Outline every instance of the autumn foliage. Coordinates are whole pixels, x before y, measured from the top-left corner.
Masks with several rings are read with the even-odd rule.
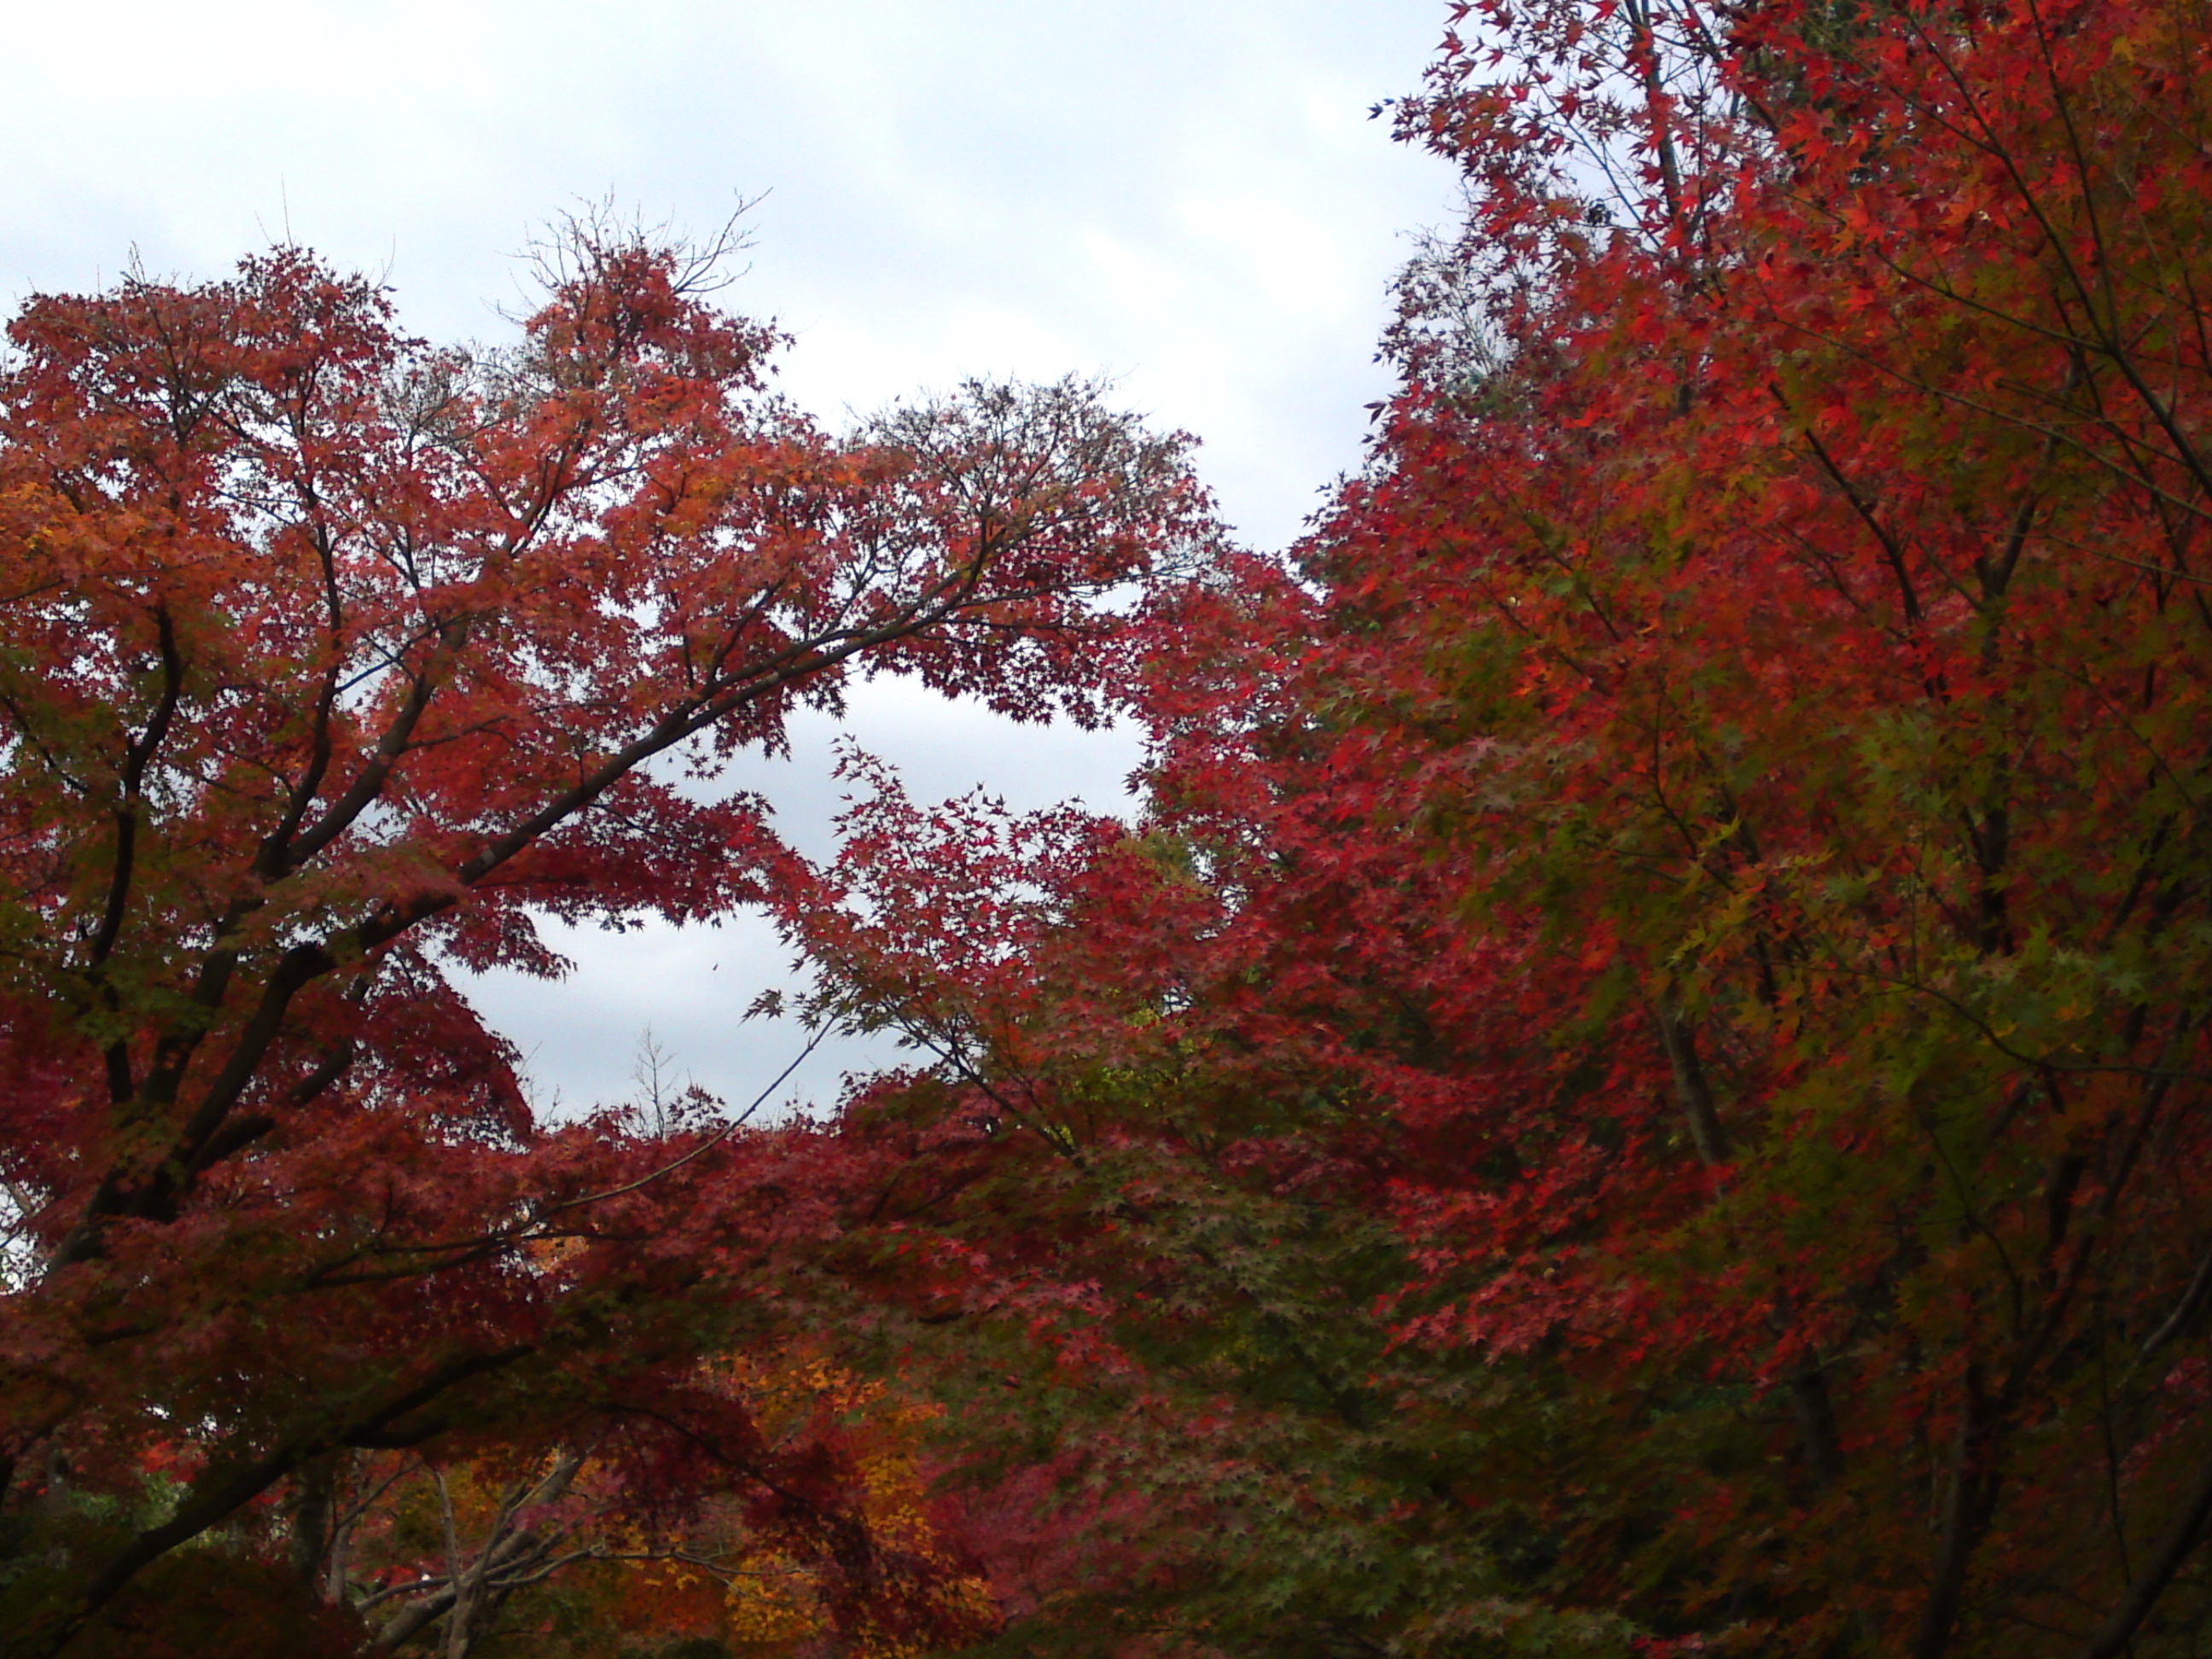
[[[2185,1653],[2200,1639],[2212,1481],[2202,1336],[2212,1309],[2207,1161],[2207,485],[2208,17],[2190,5],[1474,8],[1401,128],[1462,167],[1468,216],[1411,269],[1376,457],[1283,573],[1255,561],[1156,597],[1152,655],[1131,702],[1155,733],[1152,817],[1133,834],[1069,821],[947,823],[887,799],[860,814],[844,872],[869,921],[816,925],[855,1006],[909,1031],[939,1063],[868,1103],[884,1126],[966,1123],[975,1199],[931,1245],[969,1308],[1039,1368],[1013,1412],[1036,1426],[1035,1465],[979,1438],[968,1478],[1003,1504],[1050,1468],[1036,1522],[1085,1532],[1030,1620],[1035,1642],[1091,1650],[1105,1620],[1137,1651]]]
[[[972,387],[831,439],[764,392],[760,366],[775,337],[708,303],[706,264],[585,224],[550,251],[545,302],[503,352],[435,350],[397,332],[381,293],[283,248],[198,289],[134,279],[105,296],[34,299],[15,322],[0,399],[0,701],[8,733],[0,787],[0,1061],[8,1079],[9,1286],[0,1340],[0,1479],[7,1491],[0,1641],[25,1655],[145,1645],[161,1584],[245,1575],[215,1606],[259,1606],[271,1556],[315,1583],[370,1456],[422,1450],[533,1491],[541,1460],[584,1456],[623,1513],[670,1516],[734,1494],[762,1544],[864,1585],[882,1577],[839,1423],[777,1437],[713,1364],[803,1328],[798,1269],[878,1177],[863,1148],[723,1121],[653,1135],[620,1117],[545,1126],[523,1103],[510,1048],[477,1024],[448,964],[558,971],[537,918],[709,917],[769,890],[786,858],[754,800],[705,787],[738,746],[775,744],[793,708],[834,702],[848,672],[896,670],[1021,713],[1089,710],[1118,622],[1097,600],[1203,529],[1179,449],[1102,409],[1090,387]],[[422,1586],[454,1655],[499,1599],[450,1563]],[[270,1651],[251,1621],[195,1651]],[[421,1597],[375,1631],[386,1646],[423,1627]]]
[[[9,1186],[16,1242],[0,1349],[8,1630],[23,1653],[99,1653],[207,1615],[184,1551],[234,1577],[237,1651],[443,1644],[447,1653],[1752,1654],[2184,1656],[2211,1619],[2212,1155],[2212,12],[2182,0],[1840,5],[1498,0],[1468,8],[1399,130],[1459,166],[1468,210],[1407,269],[1371,460],[1286,561],[1221,547],[1179,455],[1076,389],[976,390],[832,441],[757,389],[767,337],[706,307],[676,255],[584,238],[515,354],[466,359],[398,338],[376,294],[283,252],[224,285],[33,303],[0,400]],[[900,1032],[917,1052],[820,1126],[536,1124],[440,964],[546,960],[532,915],[712,914],[764,903],[817,965],[821,1018]],[[889,769],[854,756],[843,857],[820,870],[665,762],[762,742],[850,665],[905,671],[1018,714],[1123,712],[1152,738],[1140,822],[908,800]]]

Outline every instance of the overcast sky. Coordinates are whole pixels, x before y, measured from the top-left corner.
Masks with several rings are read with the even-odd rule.
[[[1127,404],[1202,438],[1201,470],[1249,544],[1285,545],[1334,477],[1357,465],[1368,404],[1389,388],[1371,355],[1407,233],[1448,217],[1451,180],[1441,163],[1393,143],[1369,108],[1413,87],[1445,24],[1443,0],[286,0],[116,4],[82,0],[18,15],[0,75],[0,284],[10,295],[95,286],[137,257],[154,274],[218,275],[241,252],[289,236],[345,264],[389,274],[407,327],[437,338],[495,338],[520,299],[515,252],[562,208],[598,199],[705,233],[749,198],[750,270],[726,299],[793,331],[781,386],[827,420],[974,374],[1115,374]],[[558,986],[483,983],[478,1003],[525,1048],[540,1097],[575,1106],[625,1093],[639,1030],[649,1022],[682,1072],[729,1096],[763,1087],[796,1039],[733,1019],[784,957],[757,926],[570,939],[579,971]],[[855,700],[857,737],[900,762],[917,794],[944,795],[981,783],[1024,805],[1075,795],[1111,811],[1137,752],[1127,736],[1012,730],[979,714],[878,685]],[[793,761],[749,768],[746,782],[771,790],[796,838],[819,848],[836,791],[824,776],[830,732],[815,726]],[[833,1091],[836,1058],[817,1062],[785,1090]]]

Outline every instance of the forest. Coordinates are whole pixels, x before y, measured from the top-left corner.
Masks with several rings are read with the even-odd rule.
[[[975,383],[831,432],[772,392],[776,333],[721,307],[714,252],[572,224],[514,345],[445,348],[405,334],[382,287],[282,244],[204,284],[140,277],[21,305],[0,375],[0,1653],[10,1659],[728,1659],[1771,1655],[2182,1659],[2212,1639],[2212,9],[2201,0],[1479,0],[1389,119],[1459,169],[1464,212],[1405,267],[1367,463],[1286,552],[1243,549],[1219,526],[1184,434],[1154,432],[1097,382]],[[768,913],[814,975],[780,1027],[894,1034],[906,1059],[812,1115],[769,1116],[699,1093],[538,1115],[455,976],[489,965],[557,975],[549,921],[708,921]],[[1136,721],[1148,736],[1139,814],[909,799],[892,769],[854,755],[839,857],[810,861],[721,770],[878,673],[1035,720]]]

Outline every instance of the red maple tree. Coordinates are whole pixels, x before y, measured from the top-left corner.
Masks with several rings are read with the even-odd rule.
[[[1413,268],[1375,461],[1285,574],[1256,563],[1160,597],[1139,709],[1157,738],[1149,824],[945,825],[889,799],[863,818],[843,876],[866,902],[811,921],[853,1006],[924,1042],[937,1065],[867,1105],[881,1136],[940,1135],[948,1177],[908,1218],[920,1319],[954,1316],[1030,1359],[1034,1414],[971,1382],[973,1480],[1079,1526],[1111,1513],[1115,1549],[1070,1555],[1031,1627],[1080,1647],[1102,1626],[1168,1651],[1743,1651],[2109,1655],[2196,1650],[2212,1502],[2203,1340],[2212,1304],[2206,1089],[2212,1081],[2207,573],[2212,32],[2189,4],[1497,4],[1471,8],[1402,129],[1463,167],[1468,217]],[[1055,1424],[1024,1464],[1007,1419]]]
[[[853,672],[900,672],[1019,715],[1091,711],[1118,617],[1101,597],[1206,533],[1179,440],[1150,437],[1085,386],[971,386],[831,439],[763,389],[773,332],[714,308],[708,260],[585,225],[553,249],[545,300],[512,347],[471,355],[403,337],[377,288],[283,247],[198,288],[133,278],[106,295],[34,298],[15,321],[0,390],[0,1030],[9,1282],[0,1322],[0,1646],[43,1655],[84,1641],[144,1644],[169,1591],[132,1588],[163,1557],[219,1529],[239,1548],[198,1554],[193,1583],[230,1558],[258,1585],[255,1537],[290,1526],[312,1579],[330,1465],[359,1453],[419,1447],[455,1458],[580,1445],[662,1507],[707,1489],[750,1492],[763,1535],[869,1575],[834,1436],[770,1443],[736,1391],[697,1368],[801,1322],[794,1254],[821,1246],[881,1170],[805,1125],[641,1135],[617,1118],[549,1126],[525,1106],[508,1047],[478,1024],[446,965],[557,971],[537,919],[710,918],[763,895],[784,856],[758,800],[706,787],[733,750],[778,744],[793,709],[829,704]]]

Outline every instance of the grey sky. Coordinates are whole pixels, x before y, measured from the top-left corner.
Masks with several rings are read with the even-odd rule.
[[[744,0],[203,0],[200,4],[80,3],[19,15],[0,78],[0,284],[12,293],[92,287],[137,253],[149,270],[206,276],[287,232],[340,262],[389,272],[407,326],[435,337],[495,337],[519,299],[514,251],[562,207],[597,198],[704,231],[752,196],[750,270],[726,297],[737,309],[778,319],[799,337],[780,374],[785,390],[828,419],[973,374],[1115,374],[1127,404],[1202,437],[1201,468],[1246,541],[1285,544],[1334,476],[1357,465],[1367,404],[1388,388],[1371,354],[1405,232],[1446,216],[1451,182],[1441,164],[1392,143],[1369,106],[1413,87],[1445,23],[1443,0],[823,0],[804,6]],[[785,1039],[731,1018],[782,963],[774,943],[745,926],[683,936],[665,930],[572,943],[580,971],[560,986],[486,985],[479,1001],[530,1053],[539,1086],[575,1104],[624,1092],[638,1030],[649,1020],[683,1069],[732,1094],[766,1084]],[[860,739],[900,761],[918,795],[986,784],[1022,803],[1077,795],[1110,808],[1136,752],[1126,737],[1014,730],[975,712],[873,686],[857,701]],[[817,843],[833,790],[823,775],[828,732],[812,730],[795,762],[751,768],[747,781],[775,791],[794,832]],[[835,1084],[828,1060],[799,1080],[819,1094]]]

